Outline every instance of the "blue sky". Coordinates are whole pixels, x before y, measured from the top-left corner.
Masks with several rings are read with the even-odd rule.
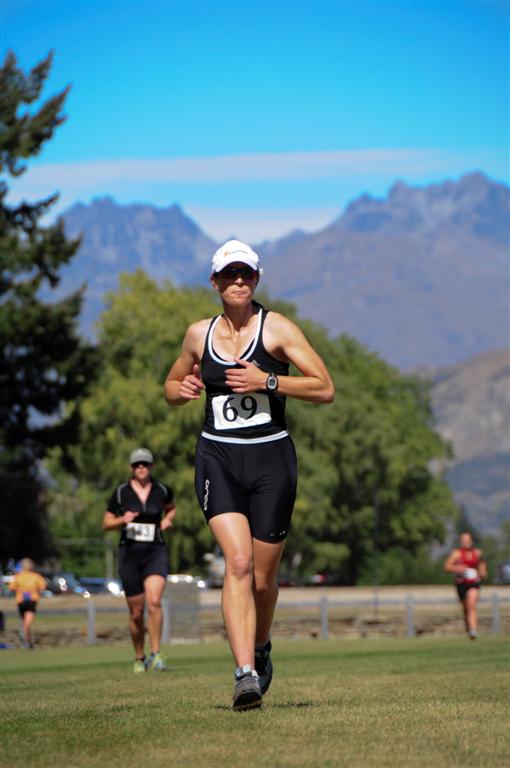
[[[509,111],[509,3],[494,2],[174,2],[48,1],[2,0],[0,22],[2,57],[12,48],[26,70],[54,49],[54,66],[44,93],[46,97],[70,83],[73,87],[66,103],[67,121],[13,189],[14,196],[43,196],[57,189],[62,193],[58,209],[108,193],[120,202],[143,201],[162,206],[178,203],[210,234],[219,239],[233,234],[253,242],[283,234],[294,228],[317,229],[339,215],[348,202],[365,191],[382,196],[397,178],[414,185],[436,182],[481,169],[497,180],[508,181]]]

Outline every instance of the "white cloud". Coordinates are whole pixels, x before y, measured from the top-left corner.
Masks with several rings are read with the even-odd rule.
[[[433,149],[359,149],[351,150],[250,154],[212,157],[106,160],[82,162],[42,164],[32,167],[12,185],[17,195],[46,193],[49,188],[60,188],[68,194],[77,193],[84,194],[107,185],[114,186],[120,183],[216,183],[264,181],[269,182],[281,181],[331,179],[345,176],[372,177],[376,176],[411,177],[428,173],[460,172],[479,167],[488,153]]]
[[[308,152],[267,153],[208,157],[109,160],[31,165],[24,175],[10,181],[9,200],[44,198],[57,189],[61,197],[48,216],[49,221],[77,201],[88,203],[95,197],[111,195],[120,203],[144,202],[164,206],[177,202],[214,238],[220,240],[234,234],[253,243],[283,235],[296,228],[312,231],[322,228],[340,214],[344,204],[364,191],[383,195],[396,179],[420,184],[455,176],[478,168],[498,178],[500,168],[507,168],[507,150],[456,150],[411,148],[407,149],[364,149]],[[261,190],[268,192],[260,208]]]

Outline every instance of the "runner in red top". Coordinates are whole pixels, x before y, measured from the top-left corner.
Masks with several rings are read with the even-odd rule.
[[[445,571],[455,574],[455,582],[458,595],[463,607],[465,625],[469,637],[473,640],[477,638],[477,604],[479,599],[481,579],[487,578],[487,569],[486,564],[482,559],[481,550],[474,548],[471,533],[465,532],[460,534],[460,546],[452,551],[446,560],[444,566]]]

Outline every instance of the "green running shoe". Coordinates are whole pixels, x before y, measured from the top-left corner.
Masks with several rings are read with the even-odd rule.
[[[136,674],[145,673],[146,669],[145,660],[140,659],[136,659],[133,665],[133,672]]]
[[[163,672],[168,670],[168,666],[165,660],[161,654],[158,652],[156,653],[152,653],[146,663],[146,668],[148,672]]]

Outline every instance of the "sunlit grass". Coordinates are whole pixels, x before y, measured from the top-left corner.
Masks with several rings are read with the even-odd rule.
[[[169,674],[136,676],[131,672],[131,654],[128,645],[1,652],[2,682],[2,768],[24,766],[64,768],[149,766],[153,768],[275,766],[355,766],[362,768],[430,766],[434,768],[472,765],[507,766],[510,747],[507,731],[510,653],[507,638],[490,638],[471,643],[463,639],[305,641],[275,641],[275,679],[262,710],[238,714],[231,711],[232,664],[226,644],[172,645],[165,649],[172,666]]]

